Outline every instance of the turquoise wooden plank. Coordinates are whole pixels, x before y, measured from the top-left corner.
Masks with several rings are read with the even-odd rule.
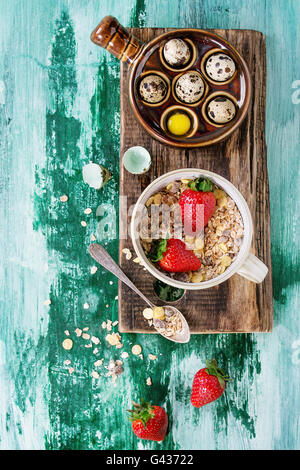
[[[299,319],[299,178],[299,23],[300,3],[296,0],[250,0],[244,3],[239,0],[107,1],[1,1],[0,55],[0,218],[0,256],[0,449],[186,449],[296,449],[300,446],[299,425],[300,334]],[[226,28],[247,28],[259,30],[266,34],[268,67],[267,106],[266,120],[272,220],[272,254],[274,278],[275,323],[273,334],[197,336],[186,346],[174,345],[152,335],[122,335],[123,349],[129,352],[134,342],[142,345],[144,360],[131,356],[124,360],[124,372],[114,387],[103,367],[99,369],[100,379],[91,378],[95,359],[119,358],[120,352],[108,346],[101,325],[103,320],[117,318],[117,284],[113,277],[100,269],[92,276],[89,270],[93,264],[86,252],[92,233],[97,233],[96,208],[103,202],[112,202],[117,214],[118,196],[119,121],[119,62],[89,42],[89,33],[105,14],[114,14],[126,26]],[[131,433],[125,410],[139,395],[165,406],[171,418],[171,429],[163,445],[137,440]],[[190,408],[189,395],[193,375],[211,354],[216,356],[234,379],[220,400],[199,410]],[[112,171],[114,177],[99,194],[85,186],[81,177],[81,167],[90,160],[97,161]],[[88,332],[100,338],[97,354],[73,333],[76,327],[89,327]],[[74,348],[68,353],[60,346],[68,329],[74,341]],[[116,258],[118,243],[116,239],[103,241]],[[148,353],[158,354],[158,360],[150,362]],[[68,203],[61,203],[59,197],[68,194]],[[93,209],[91,216],[83,213],[87,206]],[[148,387],[145,380],[150,376],[154,385]],[[115,216],[111,208],[108,217]]]

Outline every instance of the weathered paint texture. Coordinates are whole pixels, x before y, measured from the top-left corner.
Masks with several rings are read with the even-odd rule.
[[[0,195],[0,257],[0,448],[7,449],[292,449],[300,448],[299,395],[300,361],[299,291],[299,175],[299,104],[294,104],[292,83],[300,79],[299,26],[300,3],[296,0],[273,0],[271,9],[269,0],[187,0],[87,1],[0,1],[2,14],[0,33]],[[107,344],[101,322],[117,319],[117,283],[113,276],[100,268],[93,276],[90,271],[94,263],[86,251],[93,233],[99,237],[98,221],[118,219],[119,139],[119,61],[90,42],[89,35],[97,21],[107,14],[114,14],[125,25],[136,27],[246,28],[259,30],[266,34],[268,67],[267,110],[267,137],[272,219],[272,249],[274,280],[275,326],[272,334],[204,335],[194,336],[188,345],[175,345],[153,335],[122,335],[123,348],[119,350]],[[132,434],[126,413],[132,399],[136,400],[141,396],[166,407],[170,416],[170,430],[163,444],[137,440]],[[233,378],[224,395],[216,402],[198,410],[190,406],[189,397],[194,373],[213,355]],[[104,165],[114,176],[100,192],[89,188],[82,180],[82,166],[90,161]],[[122,351],[129,351],[129,358],[124,359],[124,372],[114,386],[105,368],[111,358],[118,359]],[[87,333],[100,338],[100,344],[89,347],[90,341],[75,337],[74,329],[88,327]],[[118,255],[118,240],[101,240],[116,260]],[[75,343],[70,352],[61,348],[66,329]],[[143,359],[130,355],[131,347],[136,343],[143,347]],[[23,41],[16,47],[14,29],[17,24],[23,34]],[[110,204],[102,217],[96,216],[97,207],[102,203]],[[104,358],[103,366],[96,368],[94,361]],[[152,362],[148,357],[148,353],[157,354],[158,359]],[[91,376],[93,369],[101,375],[98,380]],[[153,386],[146,386],[146,377],[151,377]],[[68,195],[68,202],[60,202],[61,195]],[[93,209],[90,215],[83,213],[87,207]]]

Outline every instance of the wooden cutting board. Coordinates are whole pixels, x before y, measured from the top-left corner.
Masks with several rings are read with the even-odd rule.
[[[249,67],[253,85],[252,98],[248,114],[241,126],[231,137],[224,142],[210,147],[187,150],[176,149],[164,146],[151,138],[136,121],[130,109],[127,92],[128,82],[128,66],[122,63],[120,72],[121,104],[120,195],[127,196],[127,208],[135,203],[142,191],[157,177],[169,171],[180,168],[194,167],[213,171],[228,179],[238,188],[245,198],[250,208],[254,224],[254,234],[252,250],[269,268],[269,273],[262,284],[257,285],[237,275],[214,288],[196,291],[187,291],[183,298],[177,305],[187,319],[192,333],[207,333],[268,332],[272,330],[273,318],[269,195],[265,135],[266,56],[265,39],[262,33],[249,30],[211,30],[217,34],[225,38],[241,53]],[[123,284],[119,284],[119,331],[127,332],[156,333],[149,328],[141,313],[146,306],[141,299]],[[133,262],[135,254],[129,237],[119,241],[121,267],[139,289],[155,303],[158,303],[153,290],[153,277],[141,266]],[[141,145],[148,149],[152,157],[152,165],[149,172],[141,176],[134,176],[127,172],[121,164],[122,156],[127,149],[135,145]],[[167,29],[146,28],[129,30],[145,43],[154,37],[169,30]],[[126,217],[120,217],[120,233],[126,233]],[[123,248],[129,248],[133,255],[131,260],[127,260],[122,252]],[[127,210],[120,205],[120,216]],[[129,227],[130,218],[127,221]]]

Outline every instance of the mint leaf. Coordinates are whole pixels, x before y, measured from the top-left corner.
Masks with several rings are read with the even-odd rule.
[[[214,186],[212,182],[208,179],[196,179],[188,184],[189,187],[194,191],[212,192],[214,190]]]
[[[154,263],[155,263],[162,259],[163,257],[163,255],[167,248],[167,239],[163,239],[163,240],[156,241],[152,246],[150,252],[148,256],[150,260]]]

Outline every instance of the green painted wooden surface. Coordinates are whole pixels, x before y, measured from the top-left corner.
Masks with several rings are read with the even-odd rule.
[[[300,416],[299,233],[299,147],[300,75],[299,0],[147,0],[127,1],[71,0],[67,1],[1,0],[0,31],[0,257],[0,449],[295,449],[300,447]],[[98,205],[107,201],[118,205],[119,117],[119,62],[89,41],[89,33],[105,14],[114,14],[126,26],[226,28],[246,28],[259,30],[266,34],[268,69],[267,108],[266,122],[271,201],[275,323],[273,334],[223,335],[194,336],[188,345],[178,346],[152,335],[123,335],[123,350],[129,351],[134,342],[143,346],[144,361],[131,355],[124,362],[124,372],[114,387],[102,367],[99,381],[90,376],[95,358],[119,358],[120,351],[107,346],[101,324],[104,319],[117,319],[117,283],[111,275],[101,270],[91,277],[90,268],[93,264],[86,251],[92,233],[96,232],[99,219],[94,213]],[[131,400],[141,396],[167,407],[171,423],[170,432],[163,444],[139,441],[132,434],[126,415]],[[215,356],[234,378],[220,400],[199,410],[192,409],[188,401],[193,374],[205,363],[206,356]],[[99,194],[82,182],[81,167],[90,160],[102,163],[113,172],[113,178]],[[87,326],[101,341],[97,355],[75,338],[74,328]],[[75,341],[72,351],[67,352],[60,346],[68,329]],[[106,240],[107,249],[117,258],[118,240]],[[71,376],[63,363],[69,358],[75,371]],[[158,360],[150,363],[148,353],[158,354]],[[70,197],[64,205],[58,199],[64,193]],[[148,375],[153,379],[152,388],[145,385]],[[89,206],[94,212],[88,216],[82,212]],[[49,297],[52,303],[49,307],[43,304]],[[87,228],[80,225],[81,220],[87,220]],[[89,303],[90,309],[82,308],[85,302]]]

